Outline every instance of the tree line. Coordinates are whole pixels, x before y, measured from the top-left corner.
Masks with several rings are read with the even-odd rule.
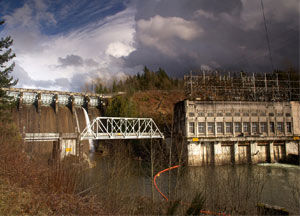
[[[135,75],[129,76],[124,80],[115,81],[115,79],[110,87],[105,86],[100,80],[95,86],[95,93],[101,94],[102,93],[108,93],[125,92],[128,94],[132,94],[138,91],[157,90],[178,90],[182,89],[183,85],[183,80],[176,78],[172,78],[168,76],[164,69],[160,68],[156,71],[152,71],[145,66],[141,74],[139,72]]]

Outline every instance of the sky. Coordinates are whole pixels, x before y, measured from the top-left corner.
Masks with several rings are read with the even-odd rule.
[[[82,91],[85,85],[99,79],[106,83],[142,72],[145,65],[155,71],[160,67],[166,70],[169,76],[181,78],[190,71],[211,70],[229,71],[262,72],[270,73],[272,70],[262,10],[261,0],[84,0],[0,0],[0,19],[5,19],[5,25],[0,27],[0,37],[11,36],[14,41],[13,50],[16,55],[14,61],[16,65],[12,73],[13,77],[20,79],[16,87],[71,91]],[[263,0],[264,9],[274,69],[285,69],[291,66],[299,69],[299,0]]]

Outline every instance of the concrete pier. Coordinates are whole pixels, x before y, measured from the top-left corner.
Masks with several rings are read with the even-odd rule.
[[[197,166],[215,164],[213,165],[232,164],[243,164],[250,163],[248,164],[264,163],[268,162],[272,163],[286,160],[286,150],[291,154],[296,154],[298,150],[297,148],[294,148],[295,143],[288,143],[285,145],[276,145],[271,141],[262,145],[257,145],[257,142],[253,142],[249,145],[247,145],[243,142],[231,142],[231,144],[227,142],[224,145],[220,142],[204,142],[200,143],[196,142],[187,144],[188,156],[188,166]],[[274,159],[274,155],[276,155],[276,160]]]

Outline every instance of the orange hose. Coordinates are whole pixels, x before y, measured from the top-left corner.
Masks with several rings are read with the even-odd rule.
[[[154,177],[154,184],[157,190],[163,197],[167,202],[168,200],[168,199],[159,189],[156,183],[156,179],[160,174],[169,170],[171,170],[179,167],[181,165],[177,165],[172,167],[171,167],[163,170],[157,173]]]
[[[163,170],[157,173],[154,177],[153,181],[157,191],[158,191],[167,202],[169,201],[167,197],[160,191],[156,183],[156,178],[162,173],[166,172],[166,171],[174,169],[179,167],[182,165],[178,165],[171,167]],[[223,213],[219,213],[208,211],[202,210],[199,212],[203,214],[214,215],[224,215],[224,216],[227,214]],[[179,202],[182,204],[190,205],[189,204],[189,203]]]

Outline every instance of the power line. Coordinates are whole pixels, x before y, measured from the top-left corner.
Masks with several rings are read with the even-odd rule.
[[[269,34],[268,33],[266,21],[264,10],[263,0],[261,0],[261,4],[263,16],[265,29],[266,33],[267,42],[268,44],[268,48],[270,59],[272,71],[274,71],[274,67],[273,62],[271,51],[270,44]]]

